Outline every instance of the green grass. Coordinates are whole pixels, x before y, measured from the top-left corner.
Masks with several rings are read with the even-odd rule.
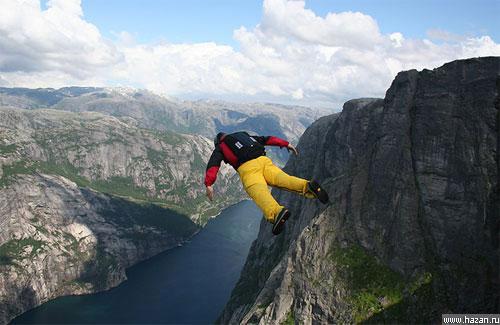
[[[10,184],[14,180],[16,175],[25,174],[33,174],[36,172],[52,175],[60,175],[74,182],[81,187],[87,187],[99,192],[117,196],[138,202],[149,203],[153,203],[185,215],[193,215],[198,213],[202,209],[206,209],[200,218],[201,224],[205,224],[209,219],[209,217],[218,213],[220,204],[216,206],[207,206],[205,195],[200,195],[194,199],[187,199],[187,195],[189,188],[193,184],[178,184],[178,186],[172,189],[170,185],[160,183],[159,179],[155,179],[157,195],[161,189],[171,190],[166,195],[176,195],[184,200],[188,204],[168,202],[162,199],[148,195],[148,190],[134,184],[132,177],[115,176],[105,180],[96,180],[92,181],[81,175],[81,169],[77,168],[67,161],[65,162],[20,160],[10,165],[3,166],[3,175],[0,179],[0,187],[4,187]],[[156,154],[158,159],[163,153],[151,150],[149,154]],[[195,162],[200,164],[202,157],[195,158]],[[168,169],[163,177],[168,177],[169,174]],[[230,204],[234,200],[229,200]]]
[[[37,171],[42,173],[49,174],[54,174],[62,176],[76,183],[77,185],[82,187],[89,186],[90,182],[84,177],[80,175],[80,170],[68,162],[60,163],[48,162],[40,161],[35,164]]]
[[[47,236],[50,236],[50,234],[48,230],[44,227],[39,225],[32,224],[32,226],[34,226],[37,230],[38,232]]]
[[[164,143],[171,144],[169,145],[176,146],[184,142],[185,140],[183,137],[176,133],[170,131],[162,130],[163,131],[158,130],[142,129],[145,131],[156,138]]]
[[[35,172],[62,176],[74,182],[81,187],[89,187],[100,192],[135,198],[139,199],[148,200],[146,189],[138,187],[134,184],[131,177],[120,177],[116,176],[105,180],[90,181],[84,177],[80,175],[80,170],[68,162],[58,163],[55,162],[33,161],[22,160],[8,166],[3,166],[3,176],[0,180],[0,186],[7,185],[12,180],[13,176],[20,174],[32,174]]]
[[[133,179],[129,177],[114,176],[106,180],[97,180],[92,182],[88,184],[88,187],[100,192],[139,199],[148,200],[147,191],[146,189],[137,186],[133,183]]]
[[[167,157],[166,153],[163,151],[159,151],[149,148],[147,148],[147,157],[150,162],[154,165],[163,165]]]
[[[88,261],[85,265],[85,269],[83,275],[74,280],[82,284],[91,283],[95,290],[102,290],[108,288],[108,284],[109,276],[113,270],[117,267],[117,263],[116,258],[112,255],[104,251],[103,247],[97,247],[95,254],[92,259]]]
[[[200,207],[206,200],[205,196],[201,195],[194,199],[189,201],[189,204],[174,204],[161,199],[149,196],[147,190],[134,184],[133,179],[129,177],[115,176],[105,180],[97,180],[91,181],[80,175],[81,170],[68,162],[39,161],[21,160],[9,165],[3,166],[3,176],[0,180],[0,188],[9,185],[13,180],[16,175],[25,174],[33,174],[36,172],[47,174],[62,176],[74,182],[81,187],[87,187],[102,193],[119,196],[146,203],[153,203],[173,209],[178,212],[184,214],[193,214],[198,213]],[[184,184],[173,189],[168,194],[185,198],[189,188],[190,184]],[[203,214],[203,220],[208,221],[208,217],[218,212],[218,208],[213,208]],[[169,185],[160,184],[158,180],[154,180],[158,186],[157,191],[164,189],[170,189]]]
[[[340,277],[339,281],[345,281],[350,291],[348,302],[352,305],[354,322],[359,323],[389,323],[406,322],[413,307],[424,312],[427,304],[432,304],[432,287],[433,277],[431,273],[427,272],[420,273],[412,279],[406,279],[402,275],[383,264],[359,246],[354,245],[344,248],[335,243],[329,255],[336,266]],[[429,320],[423,316],[421,320]]]
[[[335,245],[330,255],[337,266],[341,275],[346,279],[351,290],[350,302],[353,306],[354,310],[354,319],[356,323],[363,321],[386,308],[401,301],[406,284],[403,276],[382,264],[360,247],[355,245],[345,248]]]
[[[73,279],[75,280],[69,280],[63,281],[62,286],[67,287],[65,286],[69,286],[71,288],[76,288],[84,290],[87,289],[87,283],[82,281],[78,279]]]
[[[295,323],[295,317],[293,309],[293,306],[292,309],[287,313],[286,318],[281,324],[284,325],[294,325]]]
[[[198,170],[205,171],[206,164],[203,160],[201,156],[195,151],[194,154],[194,159],[192,164],[191,165],[193,170]]]
[[[45,243],[44,241],[36,240],[31,237],[26,238],[10,240],[0,246],[0,265],[16,265],[15,260],[22,260],[28,258],[33,258],[44,245]],[[29,252],[25,249],[30,246],[32,248]]]
[[[2,178],[0,178],[0,187],[3,187],[9,185],[15,175],[22,174],[33,174],[36,170],[36,163],[26,160],[17,161],[10,165],[6,165],[2,166],[3,172]]]
[[[186,216],[169,209],[162,208],[154,204],[146,203],[139,203],[131,202],[127,200],[119,198],[111,198],[111,208],[102,209],[98,212],[108,221],[116,224],[122,227],[129,228],[135,225],[147,227],[152,227],[164,231],[169,231],[183,237],[187,237],[191,235],[199,228]]]
[[[156,191],[160,192],[162,190],[170,190],[172,185],[170,184],[168,184],[162,183],[159,177],[155,177],[154,182],[155,180],[155,187]],[[167,173],[171,176],[168,176],[170,177],[162,175],[163,177],[174,178],[169,174],[171,173]],[[164,171],[167,172],[169,171]]]
[[[17,148],[16,144],[12,144],[8,145],[0,144],[0,155],[4,154],[8,154],[13,153],[17,150]]]
[[[65,245],[66,250],[67,250],[74,253],[74,255],[79,256],[79,243],[77,239],[71,234],[66,232],[62,232],[63,236],[68,244]]]
[[[363,322],[363,324],[400,323],[415,323],[429,324],[438,322],[443,309],[443,304],[446,300],[441,293],[436,291],[433,285],[435,280],[431,273],[425,272],[417,276],[408,284],[404,298],[400,302],[378,312]]]

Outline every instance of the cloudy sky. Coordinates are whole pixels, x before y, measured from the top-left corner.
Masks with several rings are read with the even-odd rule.
[[[275,0],[254,1],[206,0],[161,1],[155,0],[0,0],[0,87],[61,87],[71,85],[98,86],[124,86],[147,89],[169,96],[188,99],[211,98],[239,101],[265,101],[337,108],[346,100],[357,97],[382,96],[399,70],[434,68],[454,59],[493,55],[500,56],[500,0],[321,0],[299,1]]]

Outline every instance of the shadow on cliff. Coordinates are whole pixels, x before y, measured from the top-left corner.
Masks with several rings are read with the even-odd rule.
[[[477,305],[470,306],[465,310],[453,310],[453,297],[446,296],[446,291],[441,287],[443,283],[438,283],[431,282],[422,285],[411,294],[406,296],[399,302],[386,308],[363,321],[362,324],[389,324],[393,323],[410,324],[441,324],[443,314],[455,314],[459,313],[472,314],[494,314],[499,312],[496,307],[495,292],[495,287],[491,288],[490,292],[486,295],[486,299]]]
[[[32,308],[40,304],[40,300],[36,293],[31,286],[27,285],[19,286],[15,298],[11,296],[5,299],[0,300],[0,306],[5,306],[6,308],[0,311],[0,324],[8,324],[12,317],[12,315],[20,315],[28,309]],[[19,303],[10,303],[14,299]]]
[[[412,323],[430,324],[441,323],[441,317],[442,311],[436,297],[431,283],[423,285],[414,292],[411,296],[407,296],[400,301],[400,302],[390,306],[366,319],[362,324],[374,324],[397,323],[407,324]]]

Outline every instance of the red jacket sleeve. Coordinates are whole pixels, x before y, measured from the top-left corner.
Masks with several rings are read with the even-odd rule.
[[[277,146],[282,147],[280,148],[287,147],[289,144],[289,142],[283,139],[277,137],[271,136],[269,136],[265,144],[266,145],[273,146]]]
[[[273,136],[252,136],[256,141],[263,145],[276,146],[278,146],[282,148],[288,146],[289,142],[280,138]]]
[[[206,185],[204,186],[210,186],[214,184],[215,183],[220,166],[224,158],[223,154],[220,149],[218,145],[213,152],[207,164],[207,165],[204,184]]]
[[[205,177],[205,186],[210,186],[214,184],[216,180],[219,168],[218,166],[214,166],[207,169]]]

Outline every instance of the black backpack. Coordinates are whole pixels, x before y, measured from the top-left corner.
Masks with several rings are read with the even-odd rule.
[[[240,164],[253,159],[257,158],[266,154],[264,146],[246,132],[235,132],[237,133],[227,134],[223,141],[228,145],[231,150],[237,157]]]

